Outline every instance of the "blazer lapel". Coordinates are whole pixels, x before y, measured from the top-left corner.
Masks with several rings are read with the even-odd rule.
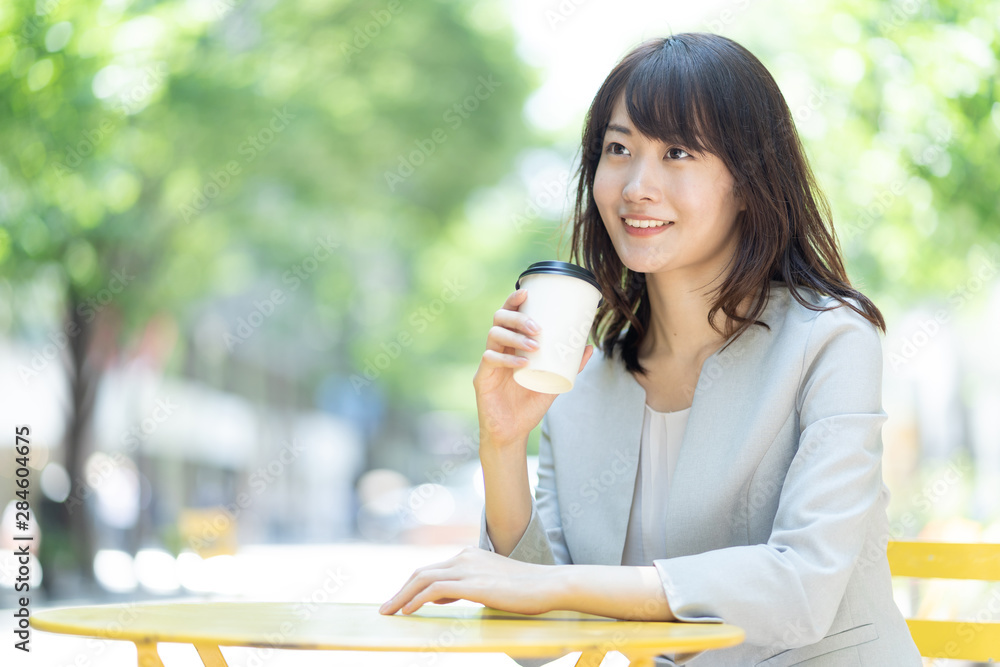
[[[770,332],[754,324],[723,352],[717,351],[703,363],[670,486],[666,509],[667,557],[683,556],[718,548],[717,541],[728,539],[727,532],[718,522],[717,517],[729,514],[738,501],[746,483],[745,474],[754,467],[746,458],[755,454],[746,449],[747,431],[755,421],[752,412],[759,408],[760,396],[753,392],[768,371],[766,349],[779,322],[773,314],[786,303],[787,293],[776,290],[759,318],[772,327]]]
[[[574,563],[620,565],[623,552],[637,473],[645,396],[643,388],[625,370],[622,361],[601,358],[592,375],[572,389],[576,396],[566,396],[584,407],[583,413],[577,411],[566,425],[571,440],[579,448],[575,454],[567,449],[566,456],[574,457],[566,463],[576,471],[571,478],[580,480],[578,488],[571,489],[568,503],[560,508],[563,513],[572,513],[574,504],[587,508],[587,522],[570,520],[564,534],[572,552]]]
[[[557,454],[568,458],[555,464],[573,471],[569,477],[579,488],[567,488],[560,511],[573,517],[574,506],[587,507],[587,522],[566,520],[563,532],[576,564],[621,564],[637,474],[646,397],[644,389],[619,360],[602,357],[593,372],[581,373],[571,395],[556,398],[557,404],[569,400],[574,406],[560,421],[568,446]],[[755,324],[721,354],[721,348],[703,362],[668,495],[667,518],[667,550],[670,557],[705,551],[704,535],[713,533],[704,516],[715,511],[709,502],[720,478],[739,468],[741,432],[750,420],[739,419],[739,411],[753,404],[752,390],[763,369],[763,349],[771,334]],[[787,292],[774,290],[760,318],[773,327],[777,322],[773,314],[788,297]]]

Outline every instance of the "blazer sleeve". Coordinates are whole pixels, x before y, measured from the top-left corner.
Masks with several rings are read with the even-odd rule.
[[[553,456],[549,430],[548,413],[542,417],[538,464],[538,481],[532,500],[530,519],[526,529],[518,543],[508,557],[523,562],[552,565],[572,564],[562,529],[554,475]],[[487,534],[486,513],[484,505],[481,519],[480,548],[496,552]]]
[[[882,367],[881,341],[875,326],[845,306],[819,313],[813,320],[806,344],[796,402],[799,417],[799,442],[782,484],[771,533],[767,544],[730,547],[687,556],[653,561],[674,614],[682,621],[725,621],[744,628],[747,643],[792,648],[816,643],[829,631],[864,543],[871,515],[885,509],[879,501],[883,487],[881,471],[882,442],[880,429],[887,418],[881,403]]]

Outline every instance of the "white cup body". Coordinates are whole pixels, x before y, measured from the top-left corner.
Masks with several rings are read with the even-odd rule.
[[[520,279],[520,286],[527,290],[527,296],[518,310],[537,322],[542,330],[532,336],[539,344],[539,348],[531,352],[515,348],[515,355],[528,358],[528,364],[514,372],[513,377],[521,386],[542,393],[558,394],[572,390],[601,297],[600,291],[587,281],[569,275],[542,273],[532,273]]]

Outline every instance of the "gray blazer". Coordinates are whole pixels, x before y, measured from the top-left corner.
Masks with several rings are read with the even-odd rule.
[[[701,667],[898,667],[920,667],[921,660],[893,596],[885,548],[890,533],[886,512],[889,495],[881,476],[883,410],[881,394],[883,362],[880,335],[873,325],[846,306],[819,313],[798,303],[783,282],[773,281],[763,316],[771,331],[755,324],[725,350],[708,357],[701,369],[666,504],[668,558],[653,561],[675,616],[682,621],[727,622],[744,628],[747,640],[739,646],[689,656],[659,657],[656,664]],[[541,423],[538,476],[529,525],[509,558],[540,564],[599,564],[620,566],[637,471],[646,392],[617,357],[609,360],[597,348],[571,391],[557,396]],[[810,290],[799,291],[814,306],[837,303]],[[492,551],[483,508],[480,547]],[[518,659],[524,665],[540,665],[548,660]]]

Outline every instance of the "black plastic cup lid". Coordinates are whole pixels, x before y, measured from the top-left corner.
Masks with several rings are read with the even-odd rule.
[[[523,271],[516,282],[515,289],[520,289],[520,281],[526,276],[530,274],[537,274],[541,273],[565,275],[575,277],[584,280],[593,286],[600,292],[601,288],[594,274],[587,269],[571,263],[561,261],[549,260],[532,263],[525,271]]]

